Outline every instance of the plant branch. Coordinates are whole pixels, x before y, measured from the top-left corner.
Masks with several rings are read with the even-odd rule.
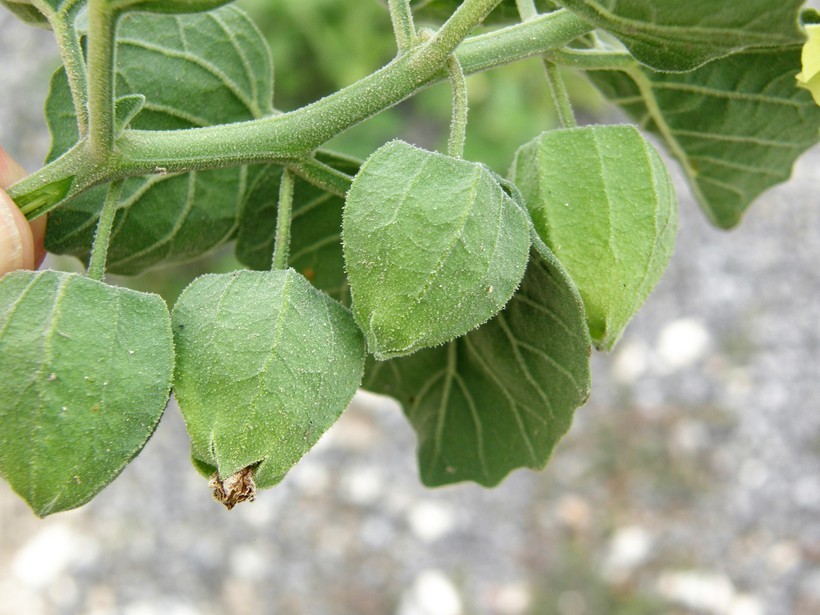
[[[151,174],[160,166],[171,172],[224,167],[253,162],[295,163],[311,156],[313,151],[331,138],[373,115],[398,103],[431,84],[448,77],[442,63],[437,65],[422,61],[430,52],[432,40],[426,44],[417,46],[371,75],[319,101],[294,111],[251,121],[219,126],[171,131],[148,131],[126,130],[118,136],[116,149],[108,160],[99,160],[88,155],[82,142],[42,169],[17,183],[8,190],[29,219],[45,214],[63,201],[97,184],[121,177]],[[459,46],[456,54],[466,75],[558,49],[594,28],[566,10],[560,10],[520,24],[469,39]],[[59,192],[59,198],[39,197],[51,186],[70,180],[70,188]],[[432,53],[438,55],[437,46]]]
[[[545,58],[543,63],[549,88],[554,105],[556,109],[560,126],[564,128],[576,127],[576,123],[570,100],[562,78],[556,66],[549,60]],[[525,21],[536,18],[538,14],[534,0],[516,0],[517,9],[522,21]]]
[[[88,146],[96,158],[101,159],[107,156],[113,148],[114,132],[114,72],[116,47],[114,37],[118,15],[109,8],[107,0],[89,0],[88,9]]]
[[[100,215],[93,243],[87,274],[89,278],[99,281],[103,280],[111,233],[124,180],[116,180],[110,184]]]
[[[594,27],[570,12],[562,9],[554,12],[541,15],[524,23],[515,24],[495,31],[469,38],[458,49],[456,54],[466,74],[476,73],[534,56],[541,56],[548,52],[560,48],[577,38],[592,31]]]
[[[557,114],[560,126],[563,128],[571,128],[577,126],[570,99],[562,77],[557,66],[546,58],[543,62],[549,88]]]
[[[416,33],[412,11],[410,5],[410,0],[388,0],[388,5],[391,17],[392,24],[396,39],[399,55],[412,47],[416,39]]]
[[[522,21],[526,21],[537,17],[538,13],[534,0],[516,0],[516,7]]]
[[[77,118],[78,131],[81,136],[86,135],[88,124],[87,93],[88,87],[85,60],[77,31],[75,25],[76,14],[83,5],[76,2],[65,11],[57,15],[50,22],[56,40],[59,48],[62,62],[65,69]]]
[[[580,69],[585,71],[606,70],[614,70],[627,71],[639,66],[638,62],[627,52],[597,50],[599,49],[580,50],[556,49],[546,52],[545,56],[552,62],[556,64]]]
[[[274,249],[272,260],[272,270],[286,270],[289,256],[290,235],[294,186],[294,174],[286,167],[282,173],[280,184],[277,214]]]
[[[435,34],[424,46],[424,56],[418,60],[434,65],[442,66],[456,48],[469,34],[476,26],[480,24],[495,7],[499,4],[501,0],[465,0]]]
[[[466,137],[468,110],[468,97],[465,77],[461,66],[456,56],[452,55],[447,63],[447,67],[453,94],[452,112],[448,144],[448,155],[455,158],[462,158]]]
[[[339,197],[345,198],[353,178],[349,175],[317,160],[314,158],[309,158],[293,163],[289,163],[284,166],[289,169],[296,175],[327,192]]]

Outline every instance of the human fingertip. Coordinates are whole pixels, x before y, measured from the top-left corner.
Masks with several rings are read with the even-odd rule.
[[[19,165],[1,146],[0,148],[0,188],[6,188],[26,176],[27,174],[24,168]]]
[[[34,267],[35,261],[34,241],[31,227],[19,209],[3,190],[0,190],[0,275],[19,269],[30,269]]]

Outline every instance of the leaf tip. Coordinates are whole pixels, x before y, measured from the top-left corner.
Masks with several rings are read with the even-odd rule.
[[[214,499],[224,505],[227,510],[231,510],[235,506],[240,503],[254,500],[256,493],[256,486],[254,480],[255,466],[248,466],[222,480],[218,473],[214,473],[209,484],[212,489]]]

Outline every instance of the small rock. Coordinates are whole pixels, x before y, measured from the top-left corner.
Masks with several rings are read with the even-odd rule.
[[[602,576],[611,583],[618,584],[626,581],[635,569],[646,563],[651,553],[652,547],[652,536],[642,527],[633,525],[620,528],[615,532],[610,541],[602,567]]]
[[[449,533],[455,524],[454,514],[449,507],[434,501],[422,501],[412,506],[407,515],[408,521],[414,534],[423,541],[429,543],[436,541]]]
[[[691,366],[705,355],[709,347],[711,339],[709,332],[699,319],[683,318],[672,322],[665,326],[660,332],[656,346],[656,351],[661,362],[658,368],[659,373],[670,373]]]
[[[613,358],[612,371],[613,378],[618,382],[624,384],[631,384],[645,374],[650,364],[649,349],[645,342],[641,340],[623,340],[619,346],[617,352]]]
[[[462,615],[463,611],[462,600],[457,589],[451,580],[440,570],[429,569],[420,573],[409,588],[403,594],[395,615]]]
[[[84,541],[65,524],[54,524],[40,531],[19,549],[12,562],[12,570],[15,576],[25,585],[32,588],[45,588],[69,568],[85,548]]]
[[[663,571],[658,578],[656,587],[661,596],[668,600],[682,605],[689,608],[716,615],[729,615],[731,606],[736,595],[735,589],[731,581],[726,575],[710,571],[696,570],[689,571]]]
[[[351,503],[360,506],[367,506],[373,504],[384,494],[384,479],[381,471],[377,468],[364,466],[350,468],[343,476],[339,488],[341,497]]]

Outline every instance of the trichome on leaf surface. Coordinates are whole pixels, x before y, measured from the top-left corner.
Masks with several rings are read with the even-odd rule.
[[[820,20],[798,0],[717,0],[671,3],[660,0],[470,0],[388,1],[383,15],[393,25],[398,53],[387,65],[321,100],[285,113],[274,107],[272,59],[265,40],[245,12],[226,0],[0,0],[1,4],[29,24],[52,29],[64,64],[53,76],[45,111],[53,143],[44,167],[8,190],[29,219],[49,213],[47,248],[88,262],[88,275],[54,272],[7,274],[0,282],[0,473],[40,517],[81,505],[109,484],[150,438],[173,389],[191,437],[191,458],[228,508],[279,482],[342,413],[359,387],[397,398],[418,436],[420,477],[430,486],[467,480],[494,486],[516,467],[542,468],[590,392],[590,347],[610,350],[662,275],[674,250],[677,202],[664,160],[636,126],[578,126],[557,66],[580,71],[677,159],[707,218],[721,228],[732,228],[757,196],[788,177],[795,160],[818,141],[820,110],[811,97],[817,46],[804,48],[806,27]],[[536,56],[540,56],[562,127],[540,133],[535,125],[502,178],[481,162],[462,158],[467,122],[466,75]],[[424,150],[387,134],[366,161],[321,148],[336,135],[444,79],[452,84],[453,109],[447,153]],[[104,272],[129,274],[200,258],[231,240],[247,270],[195,278],[170,311],[160,297],[105,284]]]

